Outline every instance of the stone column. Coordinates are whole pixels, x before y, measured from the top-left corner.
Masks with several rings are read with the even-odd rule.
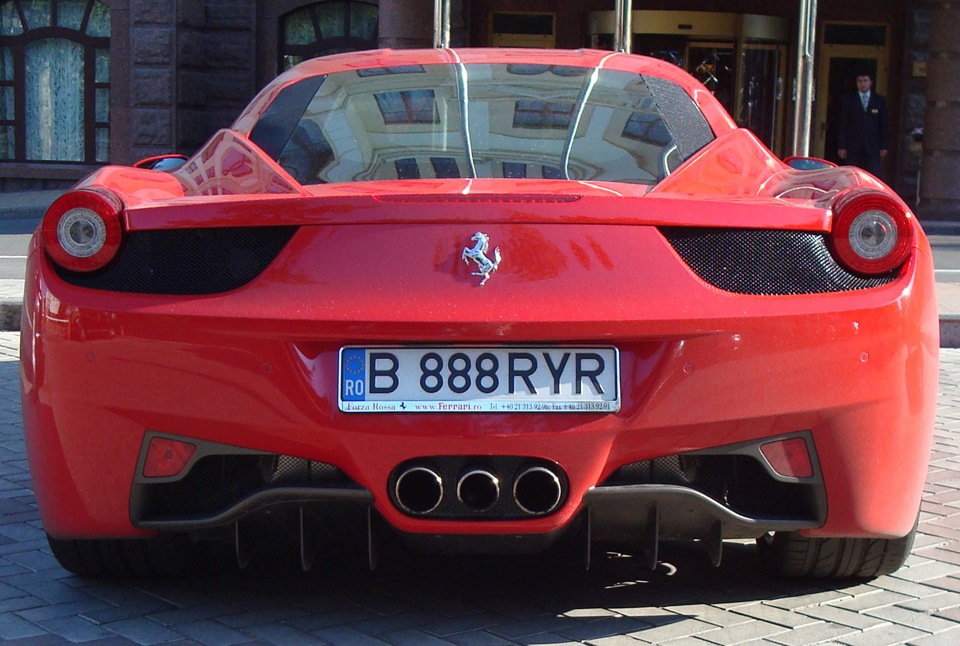
[[[175,80],[176,60],[175,37],[177,32],[175,0],[132,0],[129,4],[131,53],[129,60],[111,61],[111,65],[125,67],[129,74],[129,148],[126,155],[117,153],[111,161],[133,162],[152,155],[175,152]]]
[[[923,153],[920,187],[919,216],[929,220],[960,220],[960,119],[960,0],[941,1],[934,5],[931,23],[926,94],[927,105],[924,120]]]
[[[379,11],[379,47],[400,49],[409,48],[429,48],[433,46],[434,0],[380,0]],[[451,47],[465,46],[466,35],[463,6],[463,0],[451,0]]]
[[[199,146],[217,130],[227,127],[233,122],[259,89],[256,78],[258,46],[256,2],[231,0],[180,0],[182,7],[179,18],[184,21],[188,20],[186,7],[195,3],[200,5],[200,16],[204,17],[202,36],[204,60],[193,62],[200,65],[196,71],[203,75],[197,82],[202,83],[205,97],[202,107],[204,112],[202,126],[189,127],[190,117],[185,113],[185,119],[181,126],[181,139],[185,145],[188,140]],[[185,38],[187,30],[185,25],[180,28]]]

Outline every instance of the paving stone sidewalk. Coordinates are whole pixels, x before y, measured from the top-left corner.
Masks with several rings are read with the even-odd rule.
[[[816,585],[781,582],[759,571],[751,543],[726,543],[722,566],[714,569],[696,544],[665,546],[657,570],[646,571],[627,556],[606,555],[587,574],[555,557],[481,558],[423,556],[395,549],[374,574],[348,558],[318,564],[311,573],[301,573],[293,551],[274,545],[246,571],[180,580],[105,582],[80,578],[63,571],[49,553],[37,515],[24,453],[18,389],[18,333],[0,333],[0,641],[11,644],[89,643],[94,644],[381,644],[404,645],[587,644],[610,646],[645,644],[834,644],[878,646],[907,643],[923,646],[960,644],[960,350],[943,350],[936,436],[917,544],[905,568],[874,581]]]

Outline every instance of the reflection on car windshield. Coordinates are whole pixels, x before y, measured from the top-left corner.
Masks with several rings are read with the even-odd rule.
[[[295,83],[280,94],[251,133],[251,138],[303,184],[443,178],[511,178],[597,180],[655,185],[683,161],[671,133],[643,76],[632,73],[567,66],[500,64],[444,65],[388,67],[336,73]]]

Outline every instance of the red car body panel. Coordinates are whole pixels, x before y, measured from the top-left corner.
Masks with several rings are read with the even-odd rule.
[[[736,129],[713,98],[670,65],[644,60],[642,66],[687,88],[719,137],[654,188],[608,182],[456,179],[409,182],[363,182],[303,187],[245,137],[280,89],[303,77],[351,68],[447,61],[539,61],[545,64],[596,64],[636,72],[637,58],[600,52],[376,52],[323,58],[283,75],[260,94],[229,132],[222,132],[176,174],[107,166],[81,184],[105,187],[122,197],[126,232],[267,225],[300,227],[278,256],[251,283],[222,294],[184,296],[107,292],[66,283],[35,238],[28,262],[21,353],[25,432],[39,507],[46,531],[60,539],[149,535],[131,521],[131,487],[148,430],[334,464],[373,495],[375,508],[392,527],[413,534],[538,534],[563,529],[582,511],[585,496],[624,464],[809,431],[826,494],[826,520],[808,535],[895,537],[909,533],[916,519],[930,449],[937,384],[938,326],[931,252],[916,221],[912,256],[889,284],[854,291],[776,296],[735,294],[709,285],[682,261],[659,227],[761,228],[830,234],[833,196],[853,186],[889,190],[862,171],[845,168],[800,173],[781,164],[750,133]],[[623,404],[617,413],[349,415],[338,410],[338,354],[342,346],[407,344],[611,346],[619,348]],[[570,480],[566,503],[554,514],[520,520],[471,521],[413,517],[398,510],[388,496],[390,473],[404,460],[441,455],[513,455],[540,458],[560,465]],[[479,227],[501,248],[506,261],[482,289],[460,253]]]

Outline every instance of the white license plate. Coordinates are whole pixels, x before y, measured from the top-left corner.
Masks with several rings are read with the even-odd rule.
[[[619,356],[615,347],[405,347],[345,347],[340,350],[339,409],[344,412],[426,413],[431,412],[531,412],[535,413],[600,412],[617,412],[620,407]]]

